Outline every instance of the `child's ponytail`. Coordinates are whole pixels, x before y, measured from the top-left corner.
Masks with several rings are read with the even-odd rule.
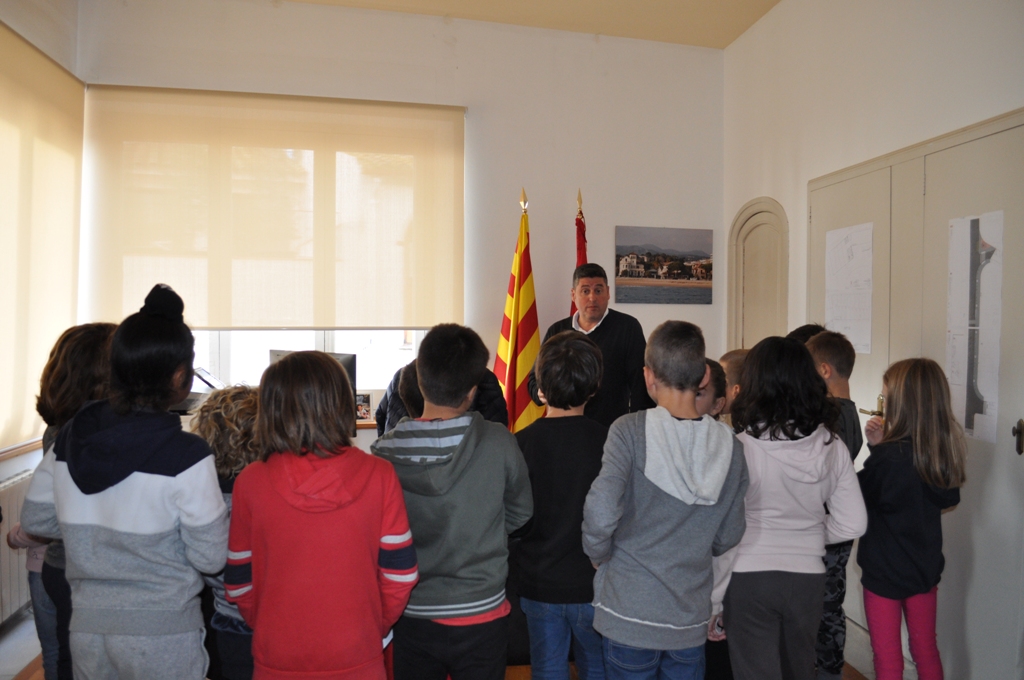
[[[913,443],[914,468],[925,482],[939,488],[954,488],[962,486],[966,479],[966,442],[963,430],[953,414],[949,386],[942,368],[932,359],[917,358],[899,361],[889,367],[883,377],[888,393],[885,408],[885,441],[893,441],[910,437]]]
[[[115,331],[111,345],[111,403],[118,412],[126,413],[134,409],[149,408],[164,409],[172,405],[174,394],[181,385],[172,384],[175,374],[184,367],[184,385],[191,385],[194,348],[193,335],[183,319],[184,301],[168,286],[159,283],[148,294],[140,311],[127,317]]]

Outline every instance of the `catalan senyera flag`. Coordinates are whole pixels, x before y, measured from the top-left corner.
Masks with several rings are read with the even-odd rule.
[[[588,262],[587,255],[586,225],[584,216],[582,212],[582,200],[581,191],[578,194],[578,212],[575,220],[576,234],[576,268]],[[569,315],[573,316],[577,310],[575,303],[571,301]]]
[[[502,385],[510,420],[510,429],[514,434],[544,415],[544,407],[535,405],[528,392],[528,378],[540,348],[540,332],[535,299],[535,293],[529,244],[529,220],[524,206],[516,249],[513,259],[494,371]]]

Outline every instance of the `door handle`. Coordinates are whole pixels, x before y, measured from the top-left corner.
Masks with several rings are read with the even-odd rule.
[[[1019,455],[1024,454],[1024,419],[1019,419],[1016,424],[1012,429],[1012,434],[1015,438],[1016,451]]]

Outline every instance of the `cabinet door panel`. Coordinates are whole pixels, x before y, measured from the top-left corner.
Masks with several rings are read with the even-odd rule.
[[[950,220],[1003,210],[1003,239],[996,249],[1002,259],[1001,329],[999,342],[997,442],[991,443],[969,437],[967,478],[959,508],[943,517],[946,567],[939,589],[939,643],[948,677],[979,679],[1020,677],[1022,589],[1024,537],[1020,518],[1024,517],[1024,460],[1015,453],[1010,427],[1024,415],[1024,361],[1019,350],[1024,329],[1024,125],[926,156],[927,188],[925,199],[923,247],[922,353],[947,366],[947,292],[966,294],[970,284],[950,279]],[[981,277],[994,270],[982,270]]]

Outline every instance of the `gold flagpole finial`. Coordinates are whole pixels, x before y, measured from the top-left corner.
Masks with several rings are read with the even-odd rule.
[[[582,213],[582,198],[581,189],[578,189],[577,203],[578,205],[578,212]]]
[[[521,195],[520,204],[524,213],[527,213],[528,201],[527,196],[525,192],[525,188],[522,188]]]

